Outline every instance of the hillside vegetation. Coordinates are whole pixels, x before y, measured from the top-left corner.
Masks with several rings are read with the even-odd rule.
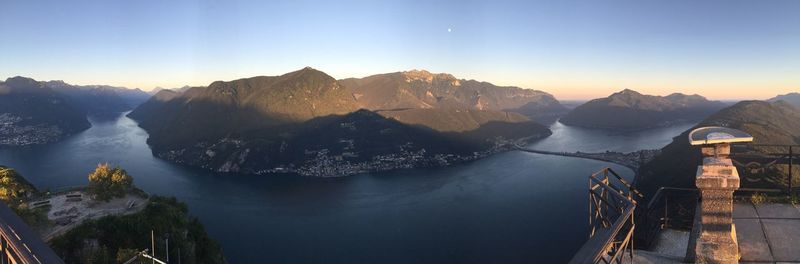
[[[94,220],[89,220],[50,242],[54,250],[67,263],[122,263],[133,257],[135,253],[151,246],[151,229],[156,235],[156,258],[165,259],[166,238],[169,237],[169,260],[177,262],[179,258],[181,263],[226,263],[219,245],[210,238],[197,218],[188,216],[188,207],[174,198],[151,196],[146,208],[139,213],[121,216],[109,216]]]
[[[220,247],[207,234],[203,226],[197,218],[189,215],[187,205],[173,198],[150,196],[148,204],[143,211],[123,216],[108,216],[95,220],[88,220],[65,234],[57,237],[50,243],[55,252],[67,263],[121,263],[131,258],[134,253],[149,247],[151,229],[157,234],[157,247],[161,249],[166,248],[164,238],[169,235],[170,251],[170,259],[176,260],[180,258],[182,263],[225,263]],[[46,215],[49,210],[47,206],[29,210],[27,204],[28,195],[40,195],[34,186],[27,182],[24,177],[11,168],[0,166],[0,198],[22,218],[28,225],[38,230],[53,224],[48,220]],[[123,182],[128,188],[132,188],[132,179],[120,168],[111,168],[106,164],[102,164],[88,177],[96,192],[101,191],[110,195],[118,195],[121,190],[112,184],[101,186],[103,181]],[[164,258],[163,252],[158,256]]]

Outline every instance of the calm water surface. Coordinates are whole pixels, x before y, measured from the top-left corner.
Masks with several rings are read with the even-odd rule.
[[[255,176],[220,174],[174,165],[154,158],[145,142],[148,134],[133,121],[123,116],[118,118],[94,119],[92,128],[58,143],[41,146],[0,149],[0,164],[14,167],[40,189],[87,184],[87,175],[97,163],[108,162],[122,166],[132,174],[136,185],[150,193],[175,196],[189,205],[191,213],[199,217],[212,237],[221,243],[226,256],[231,263],[277,262],[282,263],[530,263],[565,263],[586,239],[586,187],[588,174],[609,165],[631,179],[632,172],[620,166],[597,161],[515,152],[502,153],[482,160],[441,169],[416,169],[329,179],[309,178],[290,175]],[[599,130],[578,129],[556,123],[552,126],[554,136],[531,145],[535,148],[572,151],[628,151],[661,147],[692,124],[625,134],[617,134]]]

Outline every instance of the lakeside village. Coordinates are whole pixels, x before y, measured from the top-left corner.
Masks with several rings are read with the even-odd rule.
[[[63,134],[61,129],[54,125],[21,125],[20,123],[31,118],[26,118],[8,113],[2,113],[0,116],[0,146],[22,146],[52,142],[58,140]]]
[[[340,139],[339,143],[345,144],[344,151],[338,155],[334,155],[326,148],[315,150],[304,150],[307,158],[301,166],[279,166],[272,169],[257,172],[257,174],[278,173],[296,173],[304,176],[325,177],[331,177],[344,176],[362,173],[386,171],[398,169],[405,169],[429,167],[441,167],[468,161],[480,159],[497,153],[514,149],[515,145],[524,143],[539,136],[535,136],[514,140],[510,140],[500,137],[494,138],[494,146],[485,150],[465,155],[439,153],[431,155],[423,148],[416,150],[413,144],[409,142],[400,147],[400,152],[374,156],[368,161],[354,161],[359,157],[354,147],[352,139]]]

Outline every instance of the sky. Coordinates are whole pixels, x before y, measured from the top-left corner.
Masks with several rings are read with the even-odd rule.
[[[675,92],[696,93],[715,99],[762,99],[800,90],[800,0],[735,1],[672,0],[667,1],[612,0],[562,1],[393,1],[217,1],[121,1],[0,1],[0,77],[25,76],[40,80],[62,80],[74,84],[103,84],[142,88],[206,85],[216,80],[228,80],[263,75],[279,75],[308,66],[321,70],[338,79],[417,69],[450,73],[457,77],[546,91],[563,100],[577,100],[603,97],[627,87],[647,94],[664,95]]]

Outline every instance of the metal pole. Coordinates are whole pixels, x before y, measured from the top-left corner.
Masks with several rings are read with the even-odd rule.
[[[168,238],[169,237],[165,238],[166,250],[166,262],[169,263],[169,247]]]
[[[793,169],[792,171],[793,165],[793,150],[792,146],[789,146],[789,168],[788,172],[789,176],[788,175],[789,180],[788,185],[789,189],[789,193],[791,196],[793,189],[793,182],[792,184],[793,176]]]
[[[155,258],[156,254],[155,254],[154,237],[154,232],[155,231],[151,230],[151,246],[153,257],[152,259],[152,263],[155,264]]]

